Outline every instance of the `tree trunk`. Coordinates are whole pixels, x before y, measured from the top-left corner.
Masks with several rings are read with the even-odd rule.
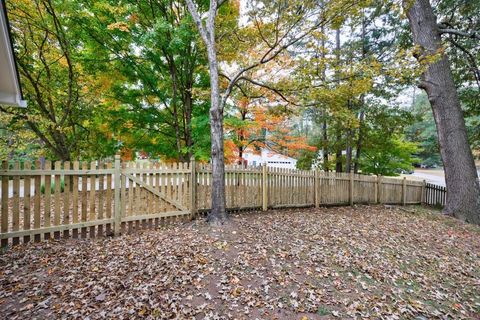
[[[358,138],[356,144],[356,148],[354,164],[354,173],[357,174],[359,170],[360,164],[360,160],[362,147],[364,130],[363,130],[365,114],[365,95],[362,94],[360,98],[360,108],[359,119]],[[366,18],[365,13],[362,20],[362,32],[361,36],[362,44],[362,61],[366,58],[367,53],[366,40]]]
[[[347,134],[346,153],[345,172],[349,173],[350,171],[351,173],[352,152],[352,148],[350,140],[351,140],[351,132],[349,129],[349,132]]]
[[[204,25],[200,16],[192,0],[186,0],[188,8],[204,42],[207,49],[207,55],[209,64],[211,95],[210,117],[211,135],[211,154],[212,176],[212,191],[211,198],[212,208],[207,217],[208,222],[215,225],[220,225],[227,219],[225,197],[225,178],[224,155],[223,110],[223,104],[220,98],[218,63],[215,45],[215,19],[217,12],[217,1],[211,0],[206,24]]]
[[[341,140],[342,136],[341,135],[341,131],[340,127],[337,127],[336,130],[337,130],[336,143],[336,172],[343,172],[342,167],[342,149]]]
[[[447,202],[443,212],[452,215],[462,220],[473,223],[480,224],[480,188],[472,153],[467,138],[466,127],[456,89],[447,56],[443,53],[441,39],[435,16],[428,0],[416,0],[412,5],[411,1],[404,0],[403,5],[407,13],[413,37],[413,42],[419,49],[417,59],[421,64],[430,63],[422,75],[419,87],[425,90],[430,101],[437,128],[439,145],[444,166],[447,191]]]
[[[360,112],[359,121],[358,138],[357,140],[355,157],[354,168],[354,173],[358,173],[359,168],[360,164],[361,150],[363,141],[363,137],[364,131],[363,129],[365,113],[363,110]],[[362,108],[364,105],[364,100],[362,96],[361,102]]]
[[[326,117],[325,117],[323,121],[322,129],[323,131],[323,141],[322,139],[323,145],[323,158],[324,164],[327,164],[327,166],[329,161],[328,142],[328,141],[327,122]],[[324,167],[325,172],[326,171],[329,171],[328,168]]]
[[[342,172],[342,151],[341,140],[342,136],[341,132],[341,128],[339,124],[337,124],[336,129],[336,172]],[[335,37],[336,45],[335,50],[336,62],[339,66],[340,64],[340,56],[341,42],[340,37],[341,31],[339,27],[336,31]],[[336,71],[335,77],[338,83],[336,84],[339,85],[340,83],[340,78],[339,73],[340,72]]]
[[[225,182],[224,159],[224,147],[223,124],[223,109],[221,105],[219,90],[219,80],[217,59],[216,55],[215,44],[207,45],[210,75],[211,97],[210,117],[211,135],[211,148],[212,180],[212,193],[211,197],[212,209],[206,218],[209,222],[216,225],[221,224],[227,219],[225,199]],[[212,34],[215,30],[209,30]]]
[[[194,153],[193,147],[192,132],[192,103],[193,105],[191,94],[191,87],[190,85],[189,90],[185,90],[185,98],[184,102],[185,116],[186,123],[184,133],[185,131],[185,141],[187,148],[187,159],[190,159],[191,157]]]

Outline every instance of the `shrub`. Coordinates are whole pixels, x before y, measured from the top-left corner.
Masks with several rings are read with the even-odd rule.
[[[63,177],[60,182],[60,192],[63,193],[65,188],[65,183]],[[54,193],[55,189],[55,181],[52,181],[51,184],[51,193]],[[45,185],[43,182],[41,185],[41,194],[45,194]]]

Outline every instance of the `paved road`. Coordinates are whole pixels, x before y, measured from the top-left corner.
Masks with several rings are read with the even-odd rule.
[[[429,183],[445,186],[445,180],[443,168],[439,168],[441,169],[416,169],[413,174],[409,175],[405,175],[408,177],[408,176],[424,180]],[[480,177],[480,168],[477,168],[477,172],[479,177]]]
[[[415,171],[411,176],[414,177],[424,180],[428,183],[434,184],[442,186],[446,186],[445,181],[444,175],[439,176],[439,175],[423,172],[424,171],[420,172]]]

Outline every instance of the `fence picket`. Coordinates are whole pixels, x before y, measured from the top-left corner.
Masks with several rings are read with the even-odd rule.
[[[33,228],[36,229],[40,229],[41,225],[41,180],[42,176],[37,174],[34,178],[34,222]],[[36,160],[35,163],[35,170],[37,170],[42,171],[41,164],[40,160]],[[39,233],[34,235],[34,242],[40,242],[41,238],[41,234]]]
[[[96,176],[94,173],[90,174],[90,181],[89,200],[89,221],[95,221],[96,219]],[[95,229],[96,229],[95,225],[91,225],[93,226],[90,226],[90,238],[94,238],[95,236]],[[90,168],[93,172],[96,168],[96,163],[97,162],[93,161],[90,164]]]
[[[50,228],[55,222],[51,220],[54,216],[52,218],[52,174],[46,174],[44,178],[44,224],[45,228]],[[52,161],[46,160],[44,165],[46,170],[52,170]],[[49,232],[44,233],[44,239],[46,240],[50,239],[52,234]]]
[[[7,233],[9,229],[9,209],[8,205],[9,193],[9,176],[2,176],[2,190],[1,213],[1,227],[0,229],[1,233]],[[2,165],[2,170],[8,170],[8,162],[3,160]],[[8,245],[8,239],[1,239],[1,247],[4,247]]]
[[[67,224],[66,225],[70,224],[70,180],[71,176],[69,175],[64,175],[64,206],[63,204],[64,217],[63,224]],[[70,163],[71,162],[68,161],[64,162],[64,170],[68,171],[69,169],[70,171]],[[69,237],[69,230],[64,230],[64,237]]]
[[[104,182],[105,184],[105,175],[103,174],[99,174],[98,177],[98,188],[97,192],[98,196],[98,215],[97,219],[102,220],[104,219],[104,197],[105,191],[106,193]],[[98,235],[102,236],[104,227],[101,223],[101,225],[98,225]],[[100,161],[99,163],[98,161],[98,169],[102,169],[105,168],[105,163]]]
[[[12,231],[14,232],[19,230],[20,220],[20,203],[19,199],[20,189],[20,176],[14,176],[13,179],[13,196],[12,219]],[[12,240],[12,245],[16,245],[19,244],[19,237],[13,237]],[[14,170],[20,170],[20,165],[19,161],[15,161],[14,166]]]
[[[30,230],[31,228],[31,204],[30,200],[31,190],[31,177],[25,174],[24,179],[24,219],[23,230]],[[32,166],[30,162],[29,161],[25,161],[24,166],[24,170],[31,170]],[[23,239],[24,244],[25,243],[30,241],[30,235],[25,235]]]
[[[112,218],[112,174],[107,174],[106,176],[106,180],[105,201],[105,216],[108,220]],[[106,225],[106,234],[108,235],[112,233],[112,223],[111,225],[110,223]],[[106,169],[112,169],[112,164],[110,161],[105,164]]]
[[[87,191],[88,187],[88,178],[86,174],[82,175],[82,185],[81,206],[82,215],[81,220],[83,223],[87,222],[88,214],[87,207],[88,209],[88,200],[87,195],[88,195]],[[86,239],[87,235],[87,228],[82,226],[81,231],[81,237]],[[88,166],[87,162],[83,162],[82,165],[82,170],[87,170]]]
[[[78,182],[79,184],[79,179],[78,175],[74,175],[72,178],[72,219],[74,224],[77,224],[79,221],[79,206],[78,202],[79,198],[79,187]],[[73,165],[73,169],[74,171],[79,170],[79,162],[74,160]],[[72,232],[72,237],[74,238],[78,238],[78,229],[73,229]]]

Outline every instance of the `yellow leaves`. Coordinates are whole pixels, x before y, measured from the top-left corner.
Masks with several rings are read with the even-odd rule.
[[[235,297],[237,297],[241,295],[242,289],[240,287],[236,287],[231,291],[231,295]]]
[[[126,128],[131,129],[134,125],[133,121],[131,120],[127,120],[129,121],[126,121],[124,125]]]
[[[108,30],[119,30],[125,32],[129,32],[129,27],[127,23],[123,22],[114,22],[116,23],[109,24],[107,27]]]
[[[198,256],[197,258],[197,262],[203,265],[204,265],[208,263],[208,260],[203,256]]]
[[[216,241],[213,245],[218,249],[223,250],[227,250],[228,248],[228,243],[225,241]]]
[[[69,66],[68,65],[68,62],[65,56],[62,56],[58,61],[60,65],[64,66],[65,67]]]

